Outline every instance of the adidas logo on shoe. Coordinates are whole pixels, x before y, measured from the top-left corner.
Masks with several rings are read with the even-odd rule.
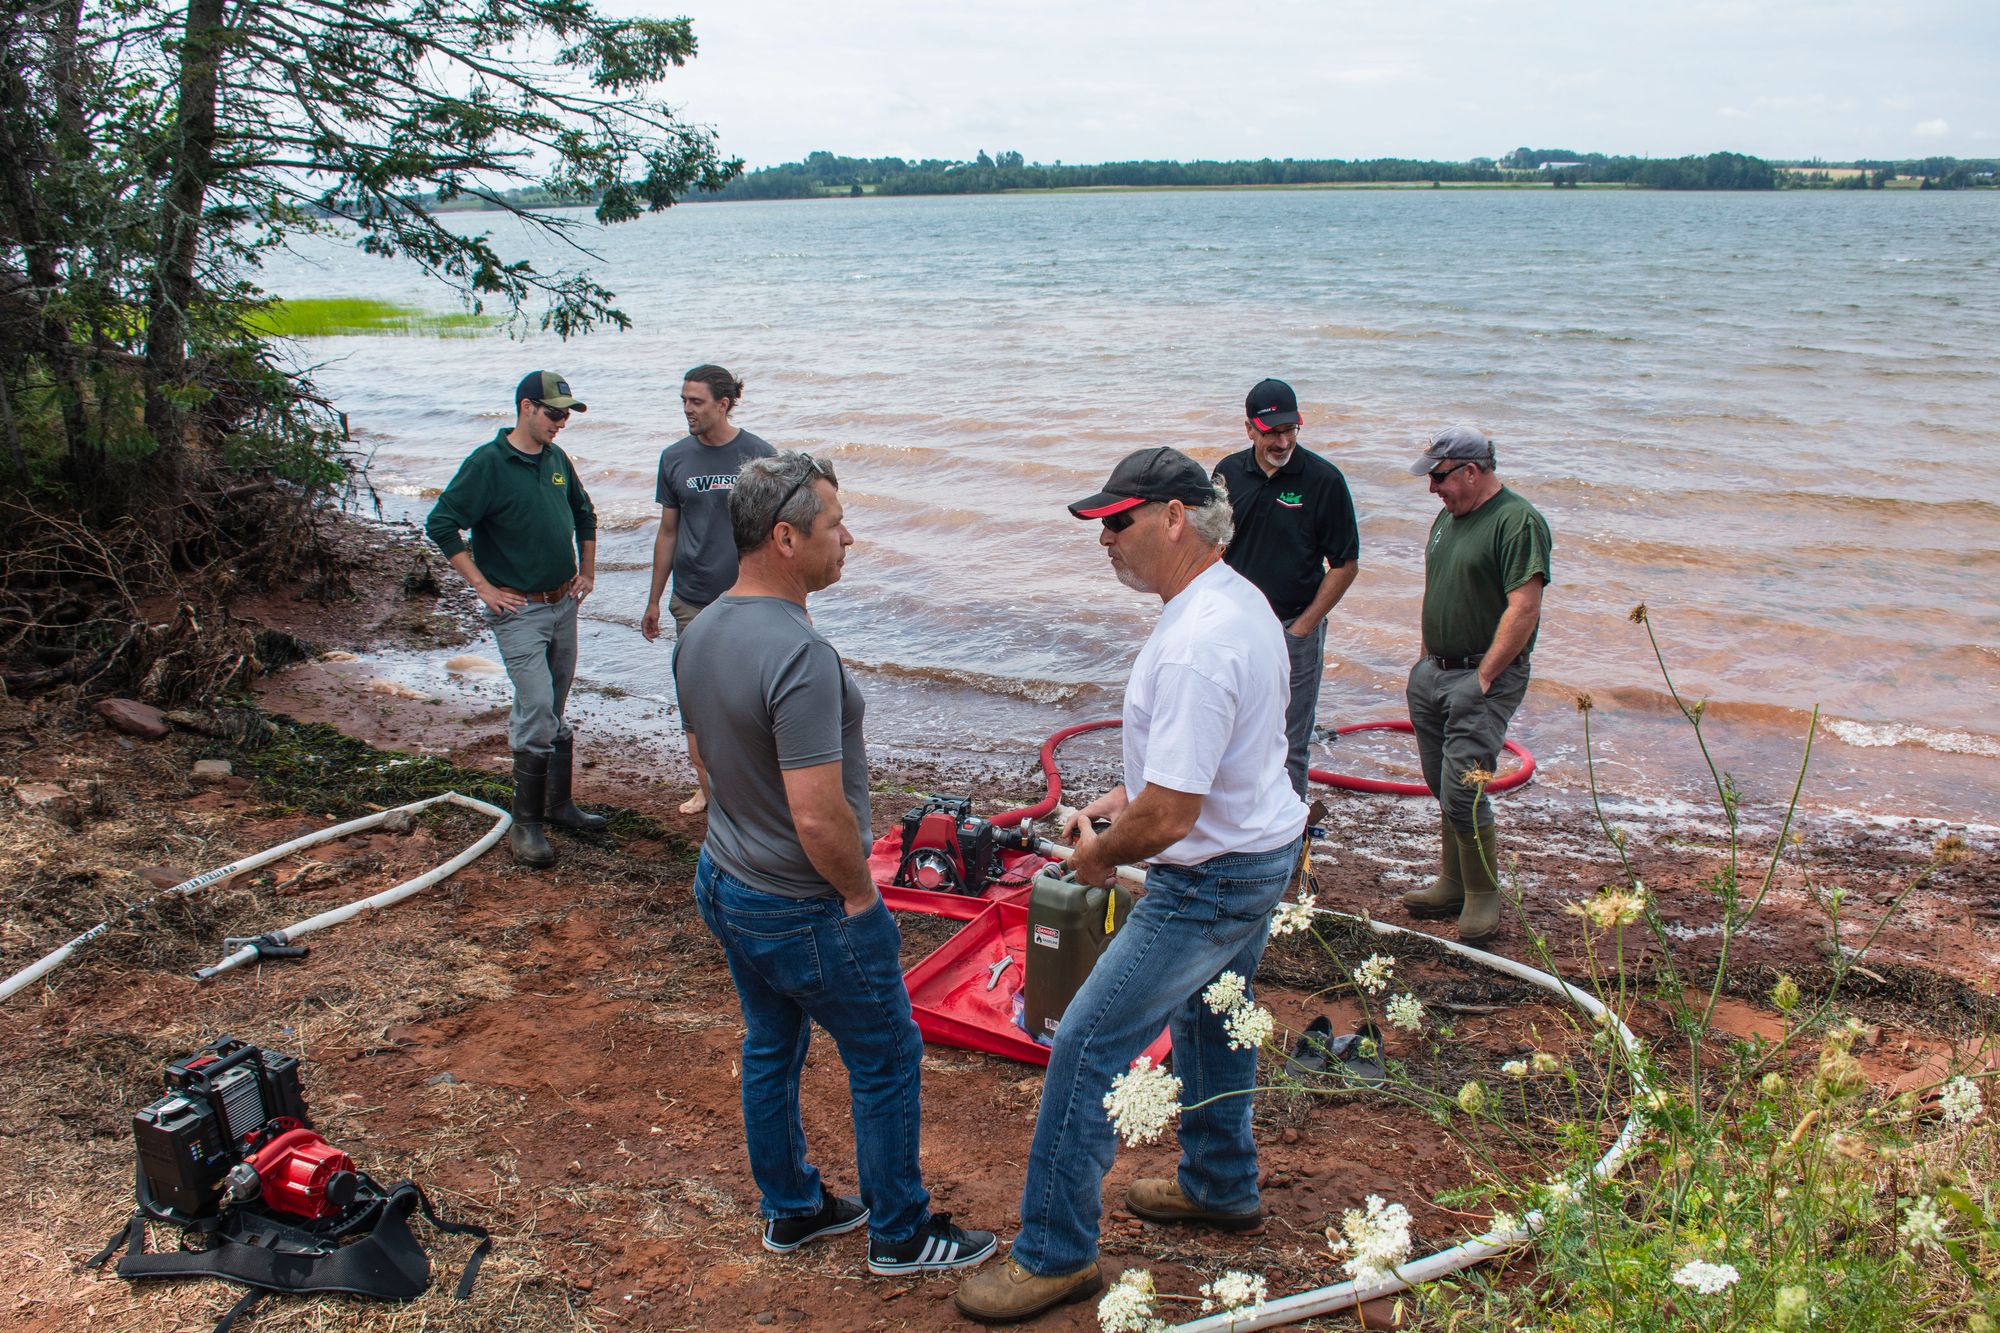
[[[868,1257],[868,1270],[876,1276],[896,1276],[925,1271],[941,1271],[975,1266],[991,1256],[997,1248],[997,1239],[993,1232],[964,1229],[952,1224],[948,1213],[936,1213],[907,1241],[892,1244],[872,1237]]]
[[[789,1253],[810,1242],[822,1237],[849,1232],[867,1223],[870,1213],[858,1198],[829,1195],[823,1192],[820,1211],[804,1216],[767,1219],[762,1238],[763,1248],[775,1253]]]

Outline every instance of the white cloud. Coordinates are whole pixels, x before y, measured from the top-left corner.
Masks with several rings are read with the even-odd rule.
[[[1934,118],[1919,123],[1913,128],[1912,132],[1915,136],[1923,138],[1941,138],[1950,132],[1949,124],[1943,118]]]
[[[1725,106],[1716,111],[1716,116],[1725,119],[1749,119],[1749,113],[1733,106]]]

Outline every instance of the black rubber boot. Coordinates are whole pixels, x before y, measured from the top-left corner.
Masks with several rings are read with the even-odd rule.
[[[573,735],[556,737],[553,752],[549,759],[546,816],[548,822],[581,832],[594,833],[603,831],[609,825],[606,817],[585,811],[576,805],[572,797],[573,755]]]
[[[548,867],[556,862],[556,853],[544,836],[543,822],[549,775],[549,757],[531,752],[517,751],[512,754],[514,791],[512,807],[513,823],[508,831],[507,842],[517,862],[534,867]]]

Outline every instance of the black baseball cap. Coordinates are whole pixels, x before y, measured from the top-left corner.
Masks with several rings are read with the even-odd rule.
[[[1095,520],[1128,510],[1150,501],[1178,500],[1191,507],[1206,507],[1218,497],[1206,470],[1191,457],[1173,448],[1161,446],[1137,451],[1121,460],[1100,492],[1067,506],[1078,519]]]
[[[1268,378],[1259,382],[1249,393],[1246,399],[1246,415],[1260,431],[1267,432],[1287,426],[1298,425],[1301,421],[1296,395],[1290,385],[1278,379]]]
[[[525,398],[559,410],[587,411],[586,405],[572,395],[569,383],[559,372],[539,370],[526,375],[516,388],[513,401],[516,405]]]

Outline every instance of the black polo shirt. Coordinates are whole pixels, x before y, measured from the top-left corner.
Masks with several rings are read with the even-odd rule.
[[[1261,590],[1282,622],[1298,616],[1314,598],[1328,566],[1359,559],[1358,527],[1350,493],[1342,473],[1331,463],[1300,446],[1276,473],[1266,478],[1251,447],[1223,458],[1213,470],[1229,490],[1236,530],[1223,560]]]

